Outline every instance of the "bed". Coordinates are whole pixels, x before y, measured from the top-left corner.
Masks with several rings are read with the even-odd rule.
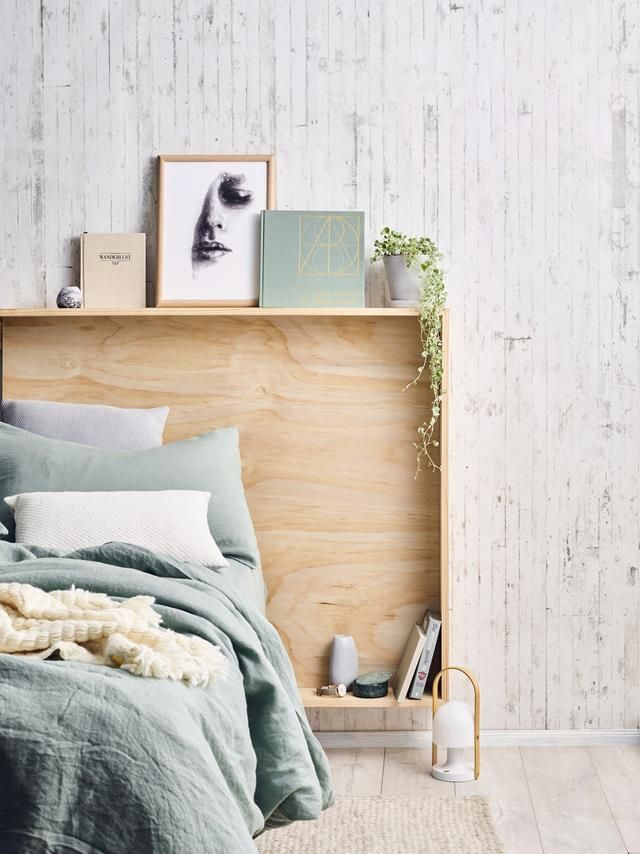
[[[139,545],[114,541],[63,549],[25,542],[20,535],[29,521],[15,517],[6,501],[0,509],[0,521],[8,530],[0,545],[0,587],[18,583],[46,591],[81,588],[122,600],[141,595],[152,597],[163,626],[181,634],[199,637],[221,650],[228,663],[228,675],[200,688],[178,680],[138,677],[117,667],[0,654],[0,850],[5,854],[43,854],[47,852],[163,852],[239,854],[256,850],[252,839],[266,828],[317,817],[333,800],[327,761],[307,722],[288,658],[278,635],[264,615],[265,591],[257,548],[241,485],[237,432],[221,430],[184,442],[128,452],[91,448],[0,424],[0,491],[3,496],[44,496],[42,506],[51,514],[51,498],[75,490],[84,497],[131,488],[160,491],[205,489],[211,497],[204,520],[224,556],[223,566],[205,566]],[[82,514],[88,501],[78,504],[71,525],[55,516],[55,532],[63,525],[70,544],[87,529]],[[52,523],[48,516],[36,516],[36,534]],[[175,537],[179,539],[189,520],[178,520]]]
[[[260,565],[252,569],[241,563],[228,558],[228,566],[214,569],[215,574],[224,579],[231,585],[236,587],[256,609],[265,615],[267,590],[262,570]]]

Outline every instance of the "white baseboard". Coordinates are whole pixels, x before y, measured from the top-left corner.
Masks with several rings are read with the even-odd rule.
[[[618,744],[640,744],[640,729],[599,729],[597,730],[485,730],[481,732],[481,745],[485,747],[525,746],[588,746]],[[430,748],[432,743],[430,731],[374,731],[348,732],[324,731],[315,733],[321,744],[326,748]]]

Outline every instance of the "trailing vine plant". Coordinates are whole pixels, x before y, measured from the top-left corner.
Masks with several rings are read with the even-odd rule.
[[[417,476],[425,462],[434,470],[439,469],[439,465],[433,458],[431,450],[439,445],[433,435],[440,415],[443,393],[442,311],[446,302],[446,289],[442,267],[442,255],[435,243],[428,237],[410,237],[384,226],[379,238],[375,240],[372,263],[382,259],[386,255],[403,255],[407,268],[416,271],[420,282],[418,303],[422,361],[414,378],[404,389],[417,385],[427,372],[427,380],[432,396],[430,416],[417,428],[418,438],[414,444],[417,454]]]

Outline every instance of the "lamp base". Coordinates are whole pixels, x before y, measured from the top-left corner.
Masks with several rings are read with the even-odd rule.
[[[454,782],[468,782],[475,779],[475,773],[473,765],[465,760],[464,755],[464,748],[448,748],[446,762],[437,764],[432,767],[432,776],[436,779],[443,781]]]

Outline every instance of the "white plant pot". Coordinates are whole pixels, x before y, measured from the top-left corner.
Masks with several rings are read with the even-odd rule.
[[[330,657],[330,667],[329,678],[331,684],[336,684],[343,683],[349,688],[359,672],[358,654],[354,640],[352,636],[344,635],[336,635],[333,639]]]
[[[404,255],[385,255],[383,260],[390,298],[392,302],[400,301],[411,304],[418,304],[420,290],[420,280],[416,270],[407,268]]]

